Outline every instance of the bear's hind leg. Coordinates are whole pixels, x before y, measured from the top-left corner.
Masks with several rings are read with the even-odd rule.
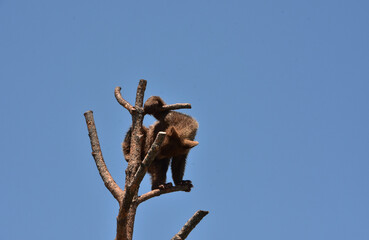
[[[186,185],[190,187],[190,188],[193,187],[192,182],[189,180],[183,180],[184,173],[185,169],[187,154],[183,154],[175,157],[173,157],[171,165],[172,175],[173,180],[176,186],[177,185]]]
[[[170,160],[169,158],[164,158],[166,159],[154,159],[149,168],[148,171],[151,176],[152,188],[152,190],[161,188],[165,188],[170,187],[171,183],[166,184],[166,173],[168,169]]]

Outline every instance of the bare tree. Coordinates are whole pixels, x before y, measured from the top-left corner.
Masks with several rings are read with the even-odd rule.
[[[116,87],[114,92],[118,103],[128,110],[132,117],[131,149],[129,162],[125,171],[126,175],[124,190],[119,187],[109,172],[105,163],[101,150],[92,111],[88,111],[84,114],[91,143],[92,153],[95,162],[100,175],[105,185],[119,204],[119,212],[117,218],[117,225],[116,240],[132,240],[136,212],[139,204],[154,197],[164,194],[179,191],[189,192],[192,188],[187,185],[174,186],[163,189],[156,189],[139,196],[138,193],[140,184],[146,173],[148,168],[158,152],[166,134],[165,132],[159,132],[154,142],[143,160],[141,158],[141,150],[140,141],[143,137],[142,132],[142,124],[145,113],[143,107],[143,102],[147,81],[141,79],[137,89],[135,105],[133,106],[122,97],[120,92],[122,88]],[[193,216],[172,239],[185,239],[192,230],[208,212],[199,210]],[[191,108],[191,104],[175,104],[163,106],[167,110],[171,110],[185,108]]]

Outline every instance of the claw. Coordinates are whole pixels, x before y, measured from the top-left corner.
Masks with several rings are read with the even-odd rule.
[[[166,189],[173,187],[173,185],[170,181],[169,183],[159,185],[159,187],[158,188],[163,190]]]
[[[186,192],[190,192],[192,187],[193,187],[192,182],[189,180],[183,180],[181,181],[177,184],[176,185],[186,186],[188,187],[188,191],[187,189]]]

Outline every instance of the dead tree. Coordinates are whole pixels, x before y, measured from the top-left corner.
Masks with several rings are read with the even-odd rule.
[[[114,92],[118,103],[128,110],[132,117],[132,128],[130,160],[125,171],[126,175],[124,190],[119,187],[109,172],[105,163],[100,146],[95,125],[92,111],[88,111],[84,114],[90,139],[93,157],[100,175],[105,185],[119,204],[119,210],[117,218],[117,223],[116,240],[131,240],[132,238],[136,212],[139,205],[143,202],[154,197],[164,194],[179,191],[189,192],[192,188],[186,185],[182,186],[175,186],[163,189],[156,189],[139,196],[138,193],[141,181],[143,180],[148,168],[158,152],[166,134],[165,132],[159,132],[153,144],[143,160],[141,158],[141,151],[143,151],[140,146],[143,119],[145,114],[143,107],[144,94],[146,87],[147,80],[141,79],[137,89],[135,105],[133,106],[122,97],[120,92],[122,88],[116,87]],[[201,220],[209,212],[199,210],[193,216],[172,239],[185,239],[191,231]],[[166,110],[171,110],[185,108],[191,108],[191,104],[174,104],[165,106]]]

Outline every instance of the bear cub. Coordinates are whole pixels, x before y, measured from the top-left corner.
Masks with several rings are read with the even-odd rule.
[[[141,145],[142,149],[143,149],[141,158],[144,158],[152,144],[158,132],[165,131],[166,135],[158,153],[148,170],[149,174],[151,175],[152,189],[165,188],[172,186],[172,183],[166,183],[166,173],[171,162],[172,177],[175,185],[187,185],[192,187],[192,184],[190,180],[183,180],[187,156],[191,148],[199,144],[194,139],[198,128],[198,124],[196,120],[190,116],[174,111],[162,109],[166,104],[159,96],[152,96],[144,103],[144,110],[146,114],[151,114],[158,120],[148,128],[143,126],[143,139]],[[123,143],[123,151],[125,159],[129,161],[131,134],[132,129],[130,128],[127,133]]]

